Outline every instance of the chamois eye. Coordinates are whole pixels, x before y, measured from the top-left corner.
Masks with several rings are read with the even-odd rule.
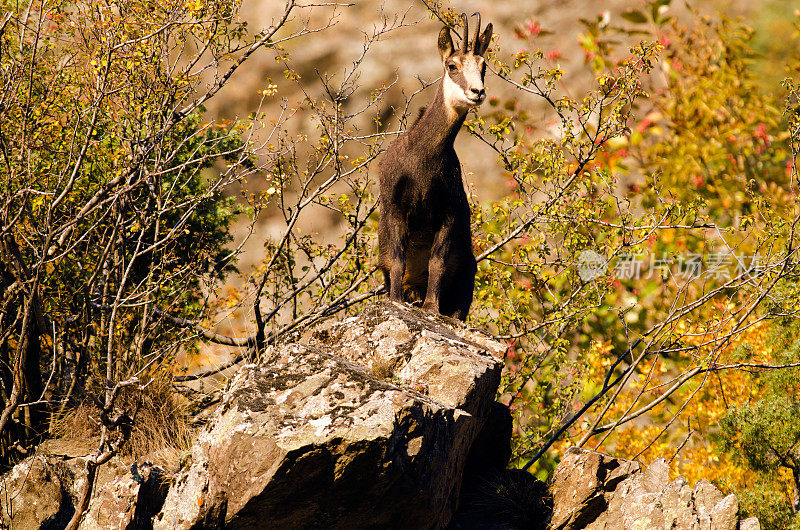
[[[457,68],[455,64],[453,63],[448,63],[447,65],[450,72],[456,72],[457,70]]]

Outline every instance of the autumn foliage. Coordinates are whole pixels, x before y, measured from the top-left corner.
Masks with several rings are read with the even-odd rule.
[[[395,81],[368,88],[365,97],[356,97],[362,60],[374,45],[417,23],[402,15],[388,16],[365,34],[359,54],[343,72],[305,77],[293,67],[292,54],[308,38],[335,30],[340,5],[306,5],[287,0],[264,28],[248,28],[233,0],[97,3],[76,0],[23,7],[5,1],[0,26],[0,387],[0,464],[13,464],[76,410],[97,412],[97,466],[126,442],[135,413],[115,401],[127,387],[143,393],[151,382],[166,379],[185,394],[202,393],[202,383],[324,317],[358,311],[381,292],[382,280],[375,271],[377,203],[373,186],[376,161],[414,113],[416,91],[391,109],[383,101]],[[521,21],[513,32],[498,32],[488,54],[489,82],[505,89],[465,121],[472,141],[492,157],[509,186],[499,201],[480,204],[472,194],[474,249],[479,264],[471,322],[508,344],[499,398],[514,412],[514,463],[545,478],[567,446],[575,444],[646,462],[662,455],[687,479],[708,478],[727,491],[738,491],[746,511],[759,516],[767,528],[786,528],[800,508],[800,441],[796,317],[800,307],[796,247],[800,105],[797,57],[785,57],[786,82],[769,87],[759,72],[754,30],[740,21],[683,10],[667,0],[649,0],[643,8],[581,20],[582,64],[569,64],[559,49],[539,47],[550,30],[534,19]],[[269,54],[281,68],[281,80],[265,79],[252,115],[231,121],[208,116],[205,108],[256,53]],[[251,236],[261,215],[273,221],[258,264],[227,285],[245,241],[232,238],[232,226]],[[188,374],[174,359],[190,359],[210,344],[229,353],[230,360]],[[457,29],[462,22],[453,5],[426,1],[429,18]],[[336,220],[336,238],[300,229],[322,216]],[[288,85],[305,94],[297,101],[280,100],[269,114],[259,105],[280,96]],[[217,326],[234,313],[247,322],[227,336]],[[321,86],[316,98],[305,90],[311,82]],[[575,73],[590,74],[590,81],[572,82]],[[423,79],[418,93],[434,84]]]

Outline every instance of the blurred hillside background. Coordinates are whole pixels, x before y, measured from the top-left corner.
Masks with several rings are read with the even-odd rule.
[[[285,108],[292,109],[292,118],[281,124],[287,136],[306,137],[309,150],[319,137],[319,124],[303,106],[304,99],[325,97],[323,78],[337,82],[358,63],[352,91],[343,103],[344,114],[362,108],[376,89],[388,87],[374,111],[360,115],[352,121],[364,132],[400,132],[432,97],[442,69],[435,42],[441,25],[427,7],[441,5],[420,0],[359,0],[355,2],[339,2],[294,15],[281,34],[288,34],[300,27],[329,28],[287,43],[288,63],[274,49],[264,50],[249,60],[247,68],[239,70],[207,106],[207,119],[235,121],[262,111],[266,118],[253,134],[254,145],[268,144],[276,133],[269,121],[285,114]],[[654,24],[633,24],[622,15],[648,6],[644,0],[610,0],[601,3],[582,0],[548,1],[492,1],[463,0],[442,6],[471,14],[480,10],[484,23],[494,24],[494,50],[504,62],[516,52],[538,46],[544,53],[544,68],[561,67],[565,72],[556,91],[557,95],[580,98],[595,81],[581,40],[590,22],[631,28],[633,35],[616,35],[617,49],[659,32]],[[761,57],[751,65],[764,89],[777,92],[786,73],[785,62],[796,42],[792,39],[796,8],[791,2],[772,0],[757,3],[740,0],[699,0],[690,3],[672,2],[664,14],[688,21],[690,8],[715,20],[725,16],[740,19],[754,30],[752,48]],[[480,204],[497,200],[509,193],[509,175],[498,161],[497,153],[474,136],[463,132],[455,140],[467,184]],[[233,227],[236,246],[242,245],[237,265],[242,276],[228,276],[228,293],[241,297],[251,270],[264,260],[264,243],[279,238],[286,223],[274,204],[261,213],[254,224],[242,217]],[[534,134],[545,138],[559,133],[548,102],[534,95],[522,93],[488,72],[486,82],[490,100],[477,110],[478,115],[489,113],[497,103],[528,113]],[[336,211],[318,207],[316,215],[302,217],[297,224],[300,232],[319,236],[324,241],[333,241],[344,233],[344,218]],[[283,2],[272,0],[242,2],[241,15],[253,32],[268,26],[283,12]],[[218,332],[233,335],[252,332],[252,317],[244,303],[216,322]],[[182,368],[191,371],[202,365],[224,363],[231,355],[228,349],[206,344],[200,346],[201,353],[182,360]],[[273,186],[267,171],[250,179],[241,196],[262,193]],[[388,26],[400,25],[373,41],[367,37]],[[286,79],[287,67],[295,71],[300,78]],[[622,177],[628,181],[638,180],[635,174]],[[375,129],[375,119],[382,121],[380,131]]]
[[[229,120],[246,117],[257,110],[262,100],[260,92],[270,83],[277,85],[276,96],[264,100],[260,108],[267,116],[278,117],[282,101],[297,103],[307,97],[320,97],[324,89],[319,76],[339,76],[361,56],[366,33],[383,26],[385,20],[403,20],[407,26],[394,30],[372,45],[361,64],[355,89],[345,103],[345,112],[354,110],[368,100],[370,92],[383,85],[392,85],[379,106],[385,130],[404,129],[400,121],[408,96],[421,88],[420,79],[431,84],[441,75],[441,64],[436,47],[436,40],[441,24],[432,18],[423,0],[359,0],[351,5],[344,3],[336,9],[314,11],[308,26],[323,27],[332,17],[336,29],[306,36],[286,48],[291,57],[291,65],[301,76],[300,84],[284,79],[285,65],[275,60],[275,54],[268,50],[252,59],[246,71],[240,71],[208,106],[208,118]],[[616,24],[625,24],[622,13],[645,6],[643,0],[609,0],[601,3],[581,0],[552,1],[492,1],[462,0],[448,6],[470,14],[480,11],[484,21],[494,23],[495,46],[504,59],[525,47],[516,34],[540,31],[534,43],[542,49],[550,65],[561,64],[567,72],[558,90],[566,94],[580,95],[594,79],[590,68],[582,66],[586,55],[580,45],[580,35],[586,31],[580,19],[593,20],[604,17]],[[787,1],[771,0],[756,3],[743,0],[698,0],[688,4],[704,14],[738,17],[755,30],[753,49],[764,57],[753,65],[763,85],[779,91],[779,83],[785,76],[784,61],[794,46],[792,37],[794,14],[798,7]],[[460,134],[456,141],[456,148],[469,183],[473,185],[480,201],[497,200],[507,192],[507,181],[493,151],[468,134]],[[513,99],[535,117],[540,117],[542,135],[551,134],[552,125],[547,103],[534,96],[525,97],[489,73],[486,81],[488,94],[504,102]],[[266,27],[283,11],[283,3],[272,0],[243,2],[241,13],[252,29]],[[263,241],[278,234],[271,226],[270,215],[265,215],[259,222],[240,260],[240,269],[245,270],[257,262]],[[340,219],[332,214],[315,219],[315,224],[301,228],[335,236]],[[300,118],[290,121],[297,133],[314,136],[318,128],[313,121]],[[431,99],[436,86],[432,86],[414,97],[410,107],[411,116]],[[670,13],[682,18],[687,16],[687,3],[674,2],[669,7]],[[254,180],[249,183],[252,191],[263,191],[271,184]],[[360,125],[369,131],[374,115],[363,115]],[[486,103],[477,113],[490,111]]]

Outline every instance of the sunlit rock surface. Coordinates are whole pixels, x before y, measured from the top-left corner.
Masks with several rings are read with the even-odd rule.
[[[155,521],[155,528],[190,528],[199,524],[212,525],[224,517],[228,528],[354,528],[377,527],[438,528],[446,526],[456,508],[462,471],[470,447],[489,412],[499,381],[503,346],[464,325],[402,305],[382,301],[355,318],[328,321],[304,332],[297,343],[287,344],[268,352],[263,363],[243,367],[230,383],[218,409],[192,451],[191,459],[174,479],[163,508]]]
[[[669,467],[663,459],[658,459],[642,470],[638,463],[615,458],[599,453],[572,448],[565,454],[556,470],[551,487],[554,509],[550,527],[556,530],[580,529],[659,530],[736,530],[742,528],[753,530],[761,528],[756,518],[751,518],[740,522],[738,501],[735,495],[724,496],[716,487],[704,480],[698,481],[692,488],[682,477],[669,481]]]
[[[366,309],[359,317],[332,319],[301,331],[287,343],[266,351],[261,363],[243,366],[225,389],[222,398],[174,475],[142,462],[124,463],[117,458],[100,467],[94,496],[81,524],[81,529],[343,528],[558,529],[595,529],[758,530],[756,518],[740,520],[738,500],[703,480],[690,487],[682,477],[671,481],[665,460],[657,460],[644,469],[637,463],[574,447],[564,454],[548,487],[526,472],[508,469],[512,424],[508,408],[493,401],[499,381],[503,346],[464,324],[385,300]],[[51,440],[2,477],[0,492],[8,500],[2,522],[15,528],[63,528],[71,516],[85,480],[85,456],[97,443]]]

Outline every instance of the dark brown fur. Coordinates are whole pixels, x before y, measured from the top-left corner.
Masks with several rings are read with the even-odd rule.
[[[423,309],[465,320],[473,298],[474,279],[477,268],[472,249],[469,206],[464,189],[460,164],[452,144],[464,121],[467,109],[455,110],[445,104],[444,77],[433,100],[409,129],[390,145],[379,166],[381,205],[379,232],[380,265],[390,299],[401,301],[424,300]],[[460,70],[462,61],[471,60],[485,52],[491,33],[491,23],[482,36],[478,30],[471,52],[466,44],[461,51],[454,51],[449,31],[445,26],[439,36],[439,46],[443,61],[444,74],[471,96],[485,98],[481,72],[480,89],[470,88]]]

